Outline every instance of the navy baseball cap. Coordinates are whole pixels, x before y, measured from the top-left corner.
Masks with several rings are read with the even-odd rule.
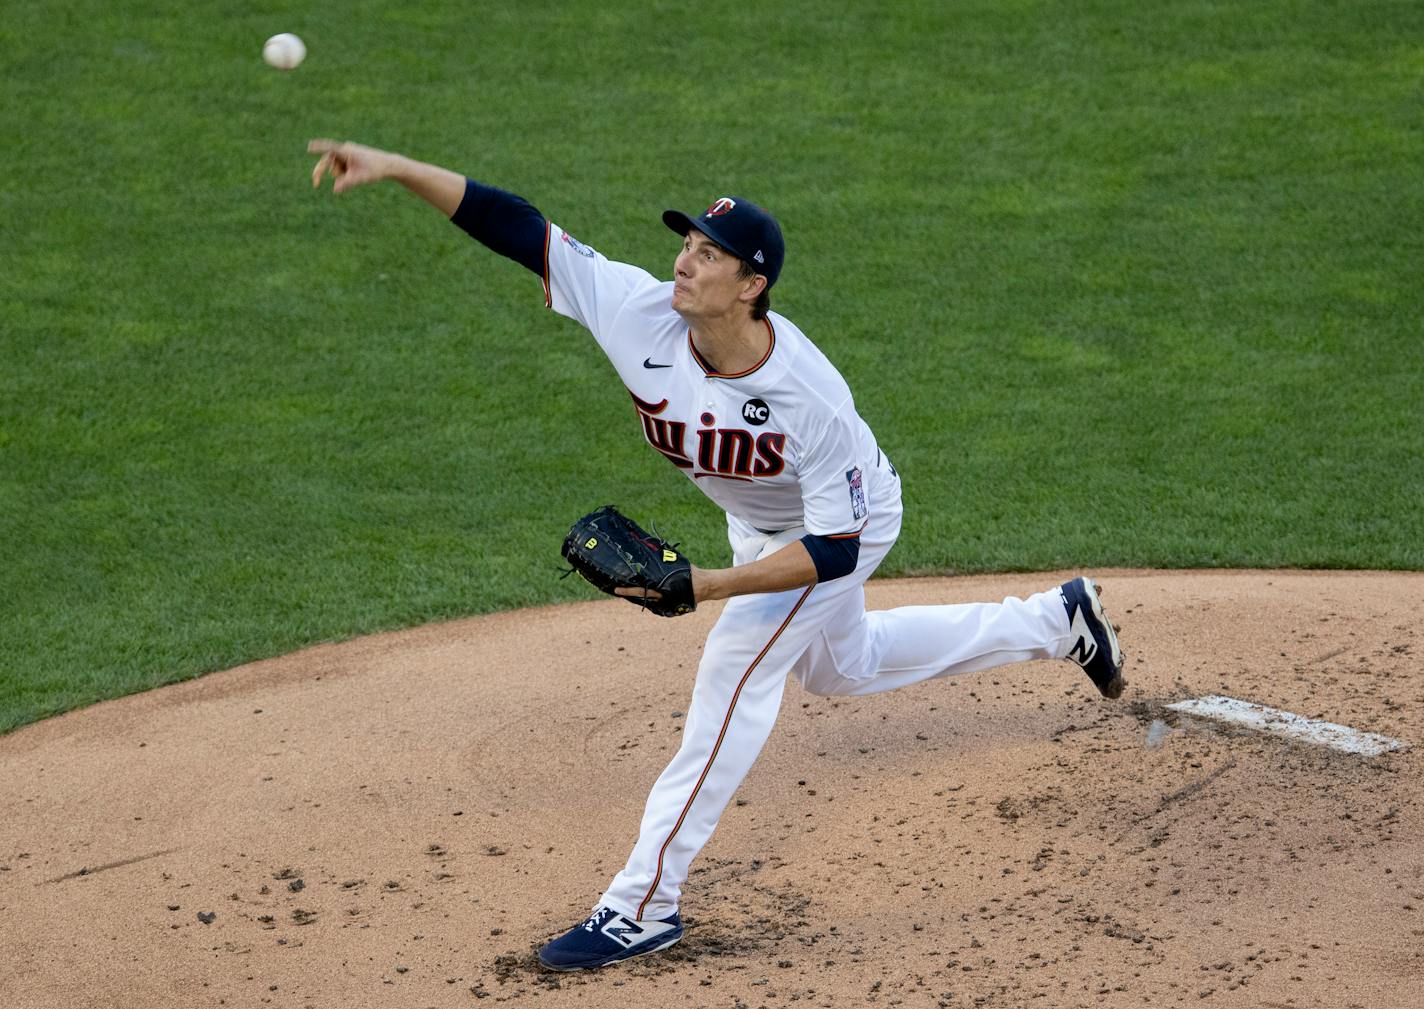
[[[693,228],[705,234],[719,246],[751,265],[756,272],[766,276],[768,289],[776,282],[784,261],[784,242],[779,223],[766,210],[744,199],[733,197],[721,197],[714,201],[701,215],[694,218],[679,211],[666,210],[661,219],[673,231],[684,236]]]

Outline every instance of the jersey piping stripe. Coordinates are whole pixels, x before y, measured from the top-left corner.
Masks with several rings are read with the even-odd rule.
[[[815,586],[808,586],[791,611],[747,669],[733,693],[717,739],[702,772],[674,826],[660,849],[655,876],[645,896],[639,904],[635,918],[641,921],[647,904],[653,897],[661,878],[665,853],[682,825],[706,778],[717,757],[725,737],[740,694],[748,679],[800,609]]]
[[[706,361],[698,351],[692,341],[690,329],[688,333],[688,344],[695,361],[704,372],[710,377],[729,379],[745,377],[760,369],[770,358],[775,348],[776,338],[774,329],[769,319],[762,319],[768,331],[769,341],[767,350],[762,359],[748,369],[735,373],[720,373]]]
[[[549,254],[552,224],[546,220],[543,262],[543,272],[541,277],[546,305],[546,309],[552,307],[551,289],[549,278],[550,274],[549,267]]]

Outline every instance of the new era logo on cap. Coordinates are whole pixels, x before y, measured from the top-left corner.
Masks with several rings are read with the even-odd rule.
[[[762,250],[757,250],[753,257],[756,262],[760,264],[765,262],[764,256]]]

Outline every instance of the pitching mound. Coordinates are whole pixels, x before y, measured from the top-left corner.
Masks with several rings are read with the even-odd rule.
[[[685,887],[686,940],[668,952],[588,975],[540,972],[532,951],[582,917],[630,850],[648,787],[676,746],[701,643],[720,606],[668,622],[614,600],[486,617],[322,647],[74,713],[0,737],[0,1005],[8,1007],[470,1007],[505,1002],[544,1006],[1013,1006],[1158,1005],[1378,1007],[1413,1002],[1424,970],[1423,575],[1279,572],[1101,573],[1109,613],[1122,627],[1130,687],[1121,702],[1105,702],[1069,663],[1030,663],[862,699],[816,698],[789,684],[778,727]],[[1370,759],[1176,715],[1165,704],[1220,693],[1416,744]],[[871,606],[995,599],[1055,585],[1065,574],[871,582]]]

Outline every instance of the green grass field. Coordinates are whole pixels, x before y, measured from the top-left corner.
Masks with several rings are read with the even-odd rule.
[[[306,139],[331,135],[404,151],[514,190],[602,252],[668,276],[677,241],[657,220],[666,206],[693,210],[730,191],[771,206],[788,233],[788,261],[774,301],[842,367],[864,415],[906,479],[907,524],[884,574],[1132,565],[1424,568],[1424,239],[1424,8],[1411,0],[1212,2],[781,3],[775,6],[536,2],[496,7],[356,1],[335,6],[193,3],[158,14],[138,3],[9,4],[0,15],[5,144],[0,185],[0,732],[65,709],[322,641],[477,612],[592,597],[578,580],[559,580],[558,540],[573,517],[607,500],[654,519],[706,564],[729,562],[721,513],[643,443],[625,394],[586,333],[544,309],[538,280],[480,247],[393,184],[337,198],[309,190]],[[261,63],[261,41],[279,30],[301,34],[311,55],[291,74]]]

